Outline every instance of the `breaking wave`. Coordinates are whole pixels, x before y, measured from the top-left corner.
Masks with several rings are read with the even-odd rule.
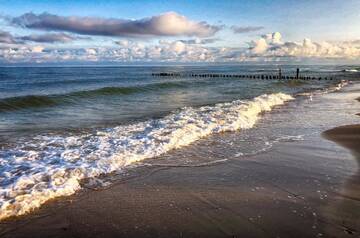
[[[169,151],[189,144],[210,134],[252,128],[262,112],[270,111],[273,106],[280,105],[293,98],[289,95],[281,93],[267,95],[262,95],[250,100],[244,101],[240,100],[196,108],[184,108],[161,119],[155,119],[130,125],[125,125],[98,131],[93,134],[84,134],[77,136],[70,136],[40,135],[30,140],[19,143],[14,147],[0,151],[0,219],[18,215],[24,214],[40,206],[48,200],[56,197],[70,195],[81,189],[81,180],[88,178],[94,178],[100,175],[118,171],[135,162],[150,158],[157,157]]]
[[[344,72],[351,72],[356,73],[354,72],[359,72],[358,69],[345,69],[341,71]]]

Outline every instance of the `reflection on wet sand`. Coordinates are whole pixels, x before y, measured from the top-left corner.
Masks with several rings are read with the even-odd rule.
[[[338,195],[335,204],[331,204],[326,210],[329,214],[329,224],[334,224],[332,223],[340,224],[345,232],[351,235],[359,235],[360,231],[360,171],[359,167],[360,163],[360,124],[355,125],[348,125],[334,128],[323,133],[324,137],[350,150],[354,156],[357,162],[358,168],[356,173],[348,179],[343,188]],[[330,225],[329,227],[330,231],[332,228]]]

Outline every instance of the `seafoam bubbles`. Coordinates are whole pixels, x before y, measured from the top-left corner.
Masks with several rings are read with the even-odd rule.
[[[261,112],[270,111],[273,106],[280,105],[293,98],[289,95],[281,93],[266,95],[262,95],[247,101],[235,101],[197,108],[187,107],[160,119],[156,119],[129,125],[101,130],[94,134],[86,134],[74,136],[38,136],[32,140],[21,143],[17,146],[0,152],[0,164],[2,165],[0,185],[0,220],[12,216],[24,214],[40,206],[49,199],[61,196],[71,195],[81,188],[80,181],[86,178],[94,178],[100,175],[118,171],[131,164],[149,158],[157,157],[171,150],[185,146],[203,137],[216,133],[250,128],[254,126]]]

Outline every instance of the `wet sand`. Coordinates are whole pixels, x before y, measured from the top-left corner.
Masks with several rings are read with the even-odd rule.
[[[322,155],[314,155],[314,147],[307,143],[292,143],[278,147],[272,151],[243,161],[236,161],[208,167],[153,168],[149,169],[144,168],[139,171],[140,176],[117,183],[107,189],[96,191],[87,191],[75,197],[49,204],[30,216],[10,222],[4,226],[3,237],[234,237],[353,237],[351,233],[358,234],[358,227],[343,224],[344,218],[351,216],[360,209],[360,201],[350,205],[348,212],[338,217],[344,202],[351,195],[348,188],[343,195],[341,180],[345,182],[347,173],[335,173],[335,169],[342,166],[340,161],[327,161],[328,169],[320,167],[326,157]],[[304,164],[311,158],[313,166]],[[324,148],[317,146],[319,150]]]
[[[343,226],[347,228],[349,232],[353,233],[360,237],[360,174],[359,172],[349,178],[346,183],[343,189],[339,195],[344,197],[344,199],[340,201],[334,206],[331,208],[332,212],[331,216],[331,220],[337,222],[341,222]],[[349,125],[337,127],[326,131],[323,133],[324,137],[337,143],[342,146],[349,149],[354,156],[359,166],[360,162],[360,123],[355,125]]]
[[[241,158],[230,158],[225,162],[204,166],[164,166],[160,165],[146,166],[133,169],[131,173],[105,189],[92,190],[88,189],[76,195],[50,202],[30,215],[1,222],[0,229],[0,237],[358,237],[360,233],[359,221],[360,203],[360,184],[358,167],[359,157],[359,125],[336,128],[323,134],[316,132],[331,128],[344,121],[335,121],[325,125],[319,120],[318,124],[312,122],[310,131],[316,131],[300,141],[280,141],[267,152]],[[323,109],[325,114],[337,112],[337,108],[326,108],[320,100],[318,107]]]
[[[333,129],[328,130],[323,133],[324,137],[337,143],[351,150],[354,154],[357,159],[359,158],[360,154],[360,124],[355,124],[357,125],[349,125],[337,127]]]

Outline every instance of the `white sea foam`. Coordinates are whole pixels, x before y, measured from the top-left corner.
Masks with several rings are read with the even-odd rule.
[[[341,80],[341,81],[333,85],[326,88],[316,90],[308,92],[303,92],[296,94],[299,96],[309,96],[311,100],[312,98],[312,96],[320,94],[320,95],[323,94],[329,93],[341,90],[344,87],[350,83],[350,81],[346,80]]]
[[[117,171],[135,162],[159,156],[173,149],[188,145],[200,138],[216,133],[252,128],[258,119],[261,112],[270,111],[273,106],[280,105],[293,98],[289,95],[281,93],[267,95],[263,95],[248,101],[236,101],[197,108],[185,108],[176,113],[171,114],[163,118],[99,131],[95,135],[91,134],[76,136],[37,136],[33,140],[21,143],[14,148],[0,151],[0,163],[1,169],[0,184],[0,220],[12,216],[24,214],[40,206],[49,199],[73,194],[81,188],[80,181],[85,178],[94,178],[100,175]]]
[[[354,72],[354,73],[359,71],[356,69],[344,69],[343,72]]]

